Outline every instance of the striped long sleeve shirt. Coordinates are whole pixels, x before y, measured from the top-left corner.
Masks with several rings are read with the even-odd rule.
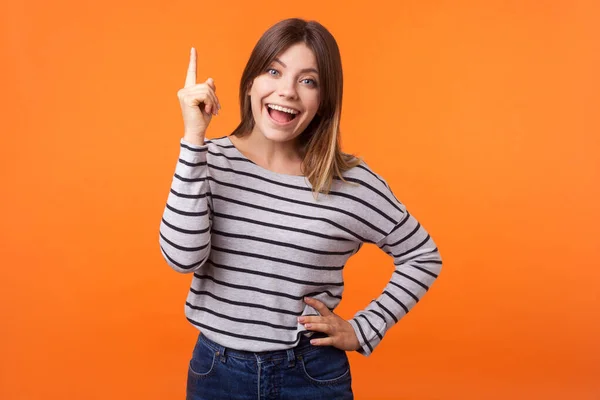
[[[185,305],[185,317],[210,339],[226,347],[255,352],[294,348],[302,335],[311,335],[296,318],[302,315],[319,315],[317,311],[302,301],[305,296],[316,298],[333,311],[341,300],[344,287],[342,271],[347,261],[365,243],[374,243],[392,258],[395,269],[381,294],[349,320],[360,343],[359,353],[369,356],[388,330],[402,318],[423,296],[439,274],[442,262],[437,247],[428,233],[397,199],[384,179],[372,171],[364,162],[344,173],[345,183],[336,178],[328,195],[313,196],[311,185],[305,177],[277,173],[264,168],[248,159],[233,145],[228,136],[206,141],[204,145],[194,145],[181,138],[179,157],[159,229],[160,250],[167,263],[178,273],[194,273]]]

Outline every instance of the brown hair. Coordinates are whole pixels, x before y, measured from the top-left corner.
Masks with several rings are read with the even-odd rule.
[[[340,124],[343,88],[343,77],[340,52],[335,39],[327,29],[316,21],[306,21],[295,17],[278,22],[265,32],[254,47],[241,78],[239,94],[241,113],[241,122],[232,134],[241,137],[251,132],[255,123],[252,113],[250,97],[247,93],[254,79],[263,73],[276,57],[293,45],[302,42],[315,53],[319,74],[320,102],[317,114],[298,138],[301,154],[303,154],[302,170],[312,186],[315,197],[320,193],[328,194],[335,176],[345,182],[342,173],[359,164],[361,160],[353,155],[342,153],[340,146]]]

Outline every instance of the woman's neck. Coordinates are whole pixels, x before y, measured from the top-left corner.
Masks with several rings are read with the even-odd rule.
[[[302,175],[301,166],[302,162],[302,158],[295,139],[285,142],[281,142],[270,140],[265,137],[259,132],[252,132],[241,137],[233,135],[228,136],[237,149],[245,155],[249,159],[260,166],[275,172],[296,175]]]

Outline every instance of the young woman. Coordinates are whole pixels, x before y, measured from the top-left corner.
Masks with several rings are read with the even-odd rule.
[[[372,171],[363,161],[341,151],[339,131],[342,101],[342,66],[338,47],[332,35],[318,22],[289,18],[269,28],[257,42],[243,73],[240,86],[241,123],[231,135],[208,140],[204,137],[212,117],[221,109],[212,78],[196,84],[196,51],[192,48],[185,86],[178,93],[185,126],[179,157],[160,228],[160,249],[168,264],[177,272],[194,274],[184,310],[188,321],[200,330],[188,369],[187,399],[353,399],[347,351],[356,351],[368,357],[389,329],[415,305],[437,277],[441,268],[441,257],[431,237],[392,192],[384,179]],[[343,265],[365,243],[374,243],[394,259],[395,271],[382,293],[348,322],[333,312],[343,297]]]

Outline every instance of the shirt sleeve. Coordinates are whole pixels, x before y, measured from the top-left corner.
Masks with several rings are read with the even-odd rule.
[[[212,216],[210,190],[208,177],[209,173],[207,162],[208,144],[200,145],[192,144],[181,138],[179,157],[159,229],[159,241],[161,252],[168,265],[178,272],[183,273],[190,273],[199,269],[206,261],[210,252],[211,244],[210,238],[211,234]]]
[[[365,356],[369,356],[381,341],[386,332],[413,308],[429,289],[440,273],[442,262],[438,249],[431,237],[423,227],[390,192],[400,210],[400,219],[396,224],[376,245],[393,258],[395,269],[390,280],[380,296],[370,302],[366,308],[356,313],[350,321],[360,343],[360,348],[356,351]]]

